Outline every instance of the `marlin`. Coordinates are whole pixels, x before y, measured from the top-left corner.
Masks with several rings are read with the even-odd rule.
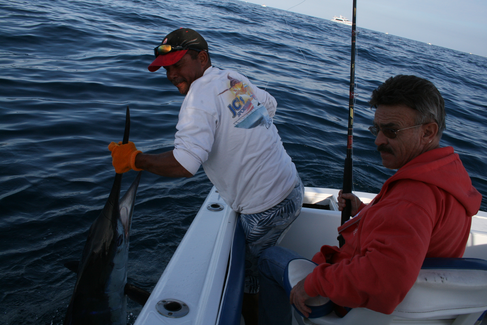
[[[65,325],[86,324],[110,324],[125,325],[127,320],[126,309],[126,291],[132,287],[127,284],[127,265],[129,245],[129,236],[136,194],[141,175],[140,171],[121,200],[119,200],[121,188],[122,174],[116,174],[110,194],[106,203],[100,214],[91,226],[84,248],[80,262],[65,266],[77,272],[77,279],[64,322]],[[130,116],[129,109],[127,106],[125,129],[123,143],[127,143],[130,126]]]

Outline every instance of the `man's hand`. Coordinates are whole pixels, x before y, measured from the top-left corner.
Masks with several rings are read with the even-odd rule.
[[[341,211],[345,208],[346,204],[346,200],[350,200],[351,202],[351,215],[354,216],[356,215],[362,203],[362,201],[355,195],[351,193],[342,193],[342,189],[341,191],[340,189],[337,201],[339,210]]]
[[[112,159],[112,164],[118,174],[124,173],[132,169],[138,171],[143,169],[138,169],[135,165],[135,158],[141,151],[137,149],[134,143],[129,141],[127,144],[123,144],[120,141],[117,145],[115,142],[111,142],[107,148],[111,151]]]
[[[293,304],[307,319],[312,310],[304,303],[310,298],[311,298],[305,291],[304,286],[305,278],[296,284],[291,291],[290,296],[290,303]]]

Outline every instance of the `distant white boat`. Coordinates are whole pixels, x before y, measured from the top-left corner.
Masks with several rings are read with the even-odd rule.
[[[353,23],[346,18],[341,15],[339,16],[334,16],[332,20],[332,21],[344,24],[351,26],[352,24]]]

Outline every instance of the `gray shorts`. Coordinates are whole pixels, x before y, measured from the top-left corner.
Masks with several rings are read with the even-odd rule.
[[[304,191],[304,187],[298,175],[293,191],[286,198],[273,207],[260,213],[252,214],[240,214],[240,218],[246,238],[245,275],[245,284],[244,293],[255,294],[259,292],[259,276],[257,264],[260,256],[263,251],[268,248],[275,245],[281,235],[292,223],[299,215],[302,207]]]

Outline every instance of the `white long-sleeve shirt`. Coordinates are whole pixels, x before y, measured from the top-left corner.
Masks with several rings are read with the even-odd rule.
[[[264,211],[272,207],[281,201],[292,191],[297,174],[294,164],[282,145],[282,141],[272,120],[277,108],[276,100],[267,92],[252,85],[248,79],[237,72],[210,67],[205,72],[203,76],[193,82],[181,106],[175,139],[174,157],[186,169],[194,175],[202,164],[208,177],[218,190],[223,199],[235,211],[246,214]]]

